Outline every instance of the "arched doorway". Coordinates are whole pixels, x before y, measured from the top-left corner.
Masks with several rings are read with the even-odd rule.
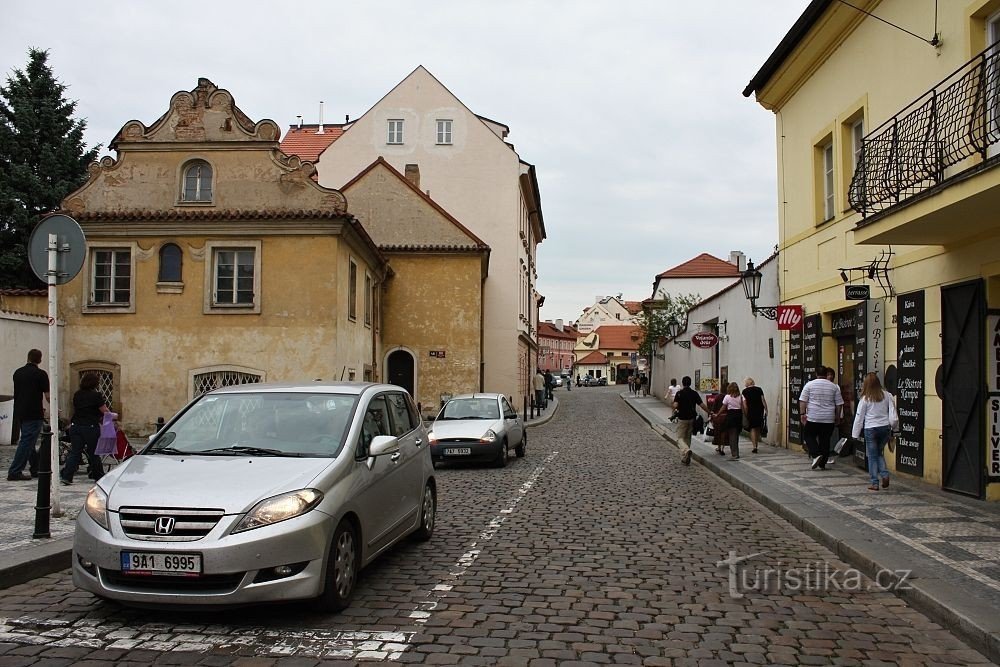
[[[411,395],[415,397],[415,365],[413,355],[404,349],[397,349],[389,354],[386,361],[386,378],[388,383],[394,384],[405,388]]]

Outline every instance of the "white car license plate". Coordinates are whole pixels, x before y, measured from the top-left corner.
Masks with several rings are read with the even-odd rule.
[[[444,454],[448,456],[471,455],[471,448],[446,448]]]
[[[121,551],[120,556],[122,574],[142,575],[155,574],[159,575],[196,576],[201,574],[202,563],[200,554],[179,554]]]

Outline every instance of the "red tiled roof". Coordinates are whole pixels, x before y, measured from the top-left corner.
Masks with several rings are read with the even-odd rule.
[[[577,331],[573,328],[568,326],[564,326],[564,330],[560,331],[551,323],[547,322],[541,322],[538,326],[538,336],[542,337],[567,339],[572,340],[576,340],[577,336]]]
[[[280,143],[280,148],[286,155],[298,155],[303,161],[315,162],[326,148],[344,133],[342,126],[324,124],[324,134],[317,134],[319,125],[295,125],[291,126]]]
[[[737,267],[731,263],[713,256],[707,253],[702,253],[696,257],[672,268],[656,276],[658,278],[718,277],[739,277],[740,273]]]
[[[636,350],[638,349],[641,332],[640,328],[636,326],[606,325],[597,328],[596,331],[599,337],[599,345],[600,349],[609,350]]]
[[[605,364],[608,362],[608,358],[603,354],[597,351],[594,351],[584,357],[577,362],[577,364]]]
[[[638,301],[624,301],[623,303],[625,307],[631,315],[636,315],[642,312],[642,302]]]
[[[296,209],[255,210],[223,209],[181,209],[155,210],[139,210],[76,212],[72,214],[77,221],[153,221],[176,220],[263,220],[286,219],[324,219],[351,218],[346,212],[331,208],[310,210]]]

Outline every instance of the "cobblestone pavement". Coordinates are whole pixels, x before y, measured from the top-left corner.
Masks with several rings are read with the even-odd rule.
[[[559,410],[549,423],[531,429],[528,456],[502,469],[457,467],[439,470],[440,508],[436,536],[428,543],[405,542],[363,572],[354,604],[340,615],[321,615],[286,605],[208,613],[167,613],[128,609],[74,590],[66,571],[5,590],[0,601],[0,665],[120,664],[303,665],[381,661],[434,664],[610,664],[685,665],[742,664],[988,664],[984,658],[886,590],[852,571],[827,550],[699,466],[683,466],[670,446],[621,401],[615,386],[561,393]]]

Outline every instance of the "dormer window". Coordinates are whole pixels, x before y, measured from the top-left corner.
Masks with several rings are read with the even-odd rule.
[[[187,164],[184,170],[182,197],[182,202],[211,202],[213,198],[213,171],[211,166],[203,160],[196,160]]]

